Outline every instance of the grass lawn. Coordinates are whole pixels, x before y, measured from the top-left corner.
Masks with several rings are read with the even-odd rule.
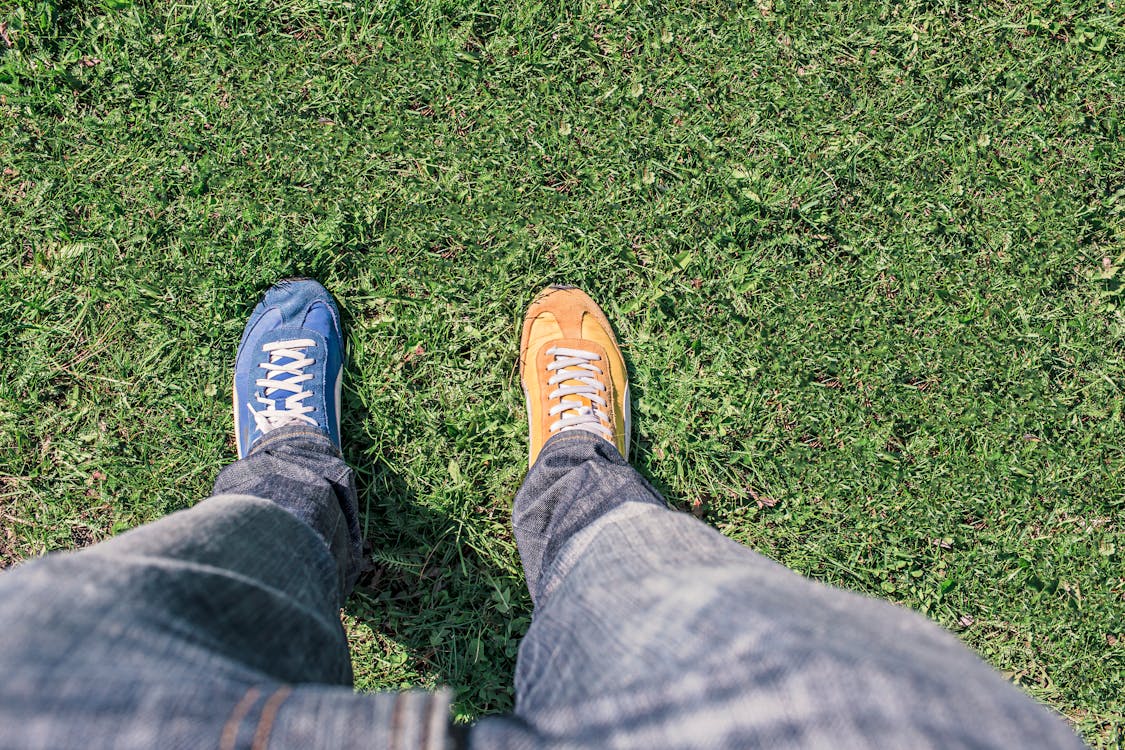
[[[618,328],[634,378],[635,462],[676,505],[807,576],[905,604],[951,629],[999,669],[1067,716],[1093,745],[1125,745],[1125,403],[1125,2],[923,0],[602,2],[455,0],[145,0],[0,0],[0,567],[50,550],[80,547],[197,502],[233,455],[230,374],[243,322],[262,291],[282,275],[316,275],[339,297],[349,327],[344,449],[358,471],[371,563],[345,613],[361,689],[453,685],[461,719],[510,708],[512,663],[531,612],[507,517],[526,465],[526,420],[516,370],[517,326],[532,295],[552,280],[580,284],[601,301]]]

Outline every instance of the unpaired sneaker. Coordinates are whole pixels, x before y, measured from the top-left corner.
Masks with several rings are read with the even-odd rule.
[[[338,448],[340,444],[340,408],[343,360],[343,340],[339,313],[334,299],[322,285],[311,279],[283,280],[269,289],[254,310],[243,333],[236,360],[233,392],[235,428],[239,459],[244,458],[264,435],[283,426],[302,425],[324,432]]]
[[[609,322],[597,304],[587,295],[576,287],[553,285],[543,291],[530,305],[524,320],[520,349],[520,374],[527,404],[529,427],[529,465],[533,465],[547,440],[560,432],[582,430],[598,436],[614,444],[623,456],[628,456],[631,428],[628,378],[623,357]]]

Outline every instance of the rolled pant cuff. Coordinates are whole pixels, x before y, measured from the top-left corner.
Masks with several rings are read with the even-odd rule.
[[[272,449],[287,443],[310,443],[320,447],[330,447],[337,458],[342,457],[341,450],[324,431],[310,426],[300,425],[290,425],[273,430],[260,438],[251,448],[247,456],[251,456],[268,449]]]

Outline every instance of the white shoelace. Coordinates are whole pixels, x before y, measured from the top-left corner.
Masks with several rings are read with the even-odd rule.
[[[263,434],[286,425],[302,422],[317,426],[316,420],[306,415],[316,410],[313,406],[301,404],[302,400],[314,394],[310,391],[304,390],[301,384],[315,376],[311,373],[305,373],[304,369],[316,361],[306,356],[304,349],[315,345],[315,341],[307,339],[295,339],[263,344],[262,351],[269,354],[269,361],[259,365],[268,372],[267,377],[256,379],[256,386],[262,390],[255,394],[256,400],[267,407],[256,412],[251,404],[247,405],[259,431]],[[278,403],[281,399],[280,391],[289,393],[279,408]]]
[[[547,366],[547,370],[554,373],[547,382],[549,386],[559,386],[548,395],[551,400],[561,398],[560,403],[549,409],[549,416],[562,416],[548,427],[551,433],[578,429],[601,435],[611,441],[614,433],[602,422],[610,422],[607,400],[602,394],[607,390],[599,376],[605,375],[603,370],[592,363],[601,359],[599,355],[588,351],[561,347],[552,347],[545,352],[555,360]],[[580,396],[589,401],[589,404],[566,396]]]

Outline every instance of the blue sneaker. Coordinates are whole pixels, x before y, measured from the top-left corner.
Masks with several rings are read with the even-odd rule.
[[[269,289],[250,317],[243,334],[236,359],[233,394],[235,427],[239,459],[244,458],[263,435],[284,426],[305,425],[324,432],[338,448],[340,444],[340,409],[343,361],[343,340],[339,313],[334,299],[321,284],[311,279],[283,280]]]

